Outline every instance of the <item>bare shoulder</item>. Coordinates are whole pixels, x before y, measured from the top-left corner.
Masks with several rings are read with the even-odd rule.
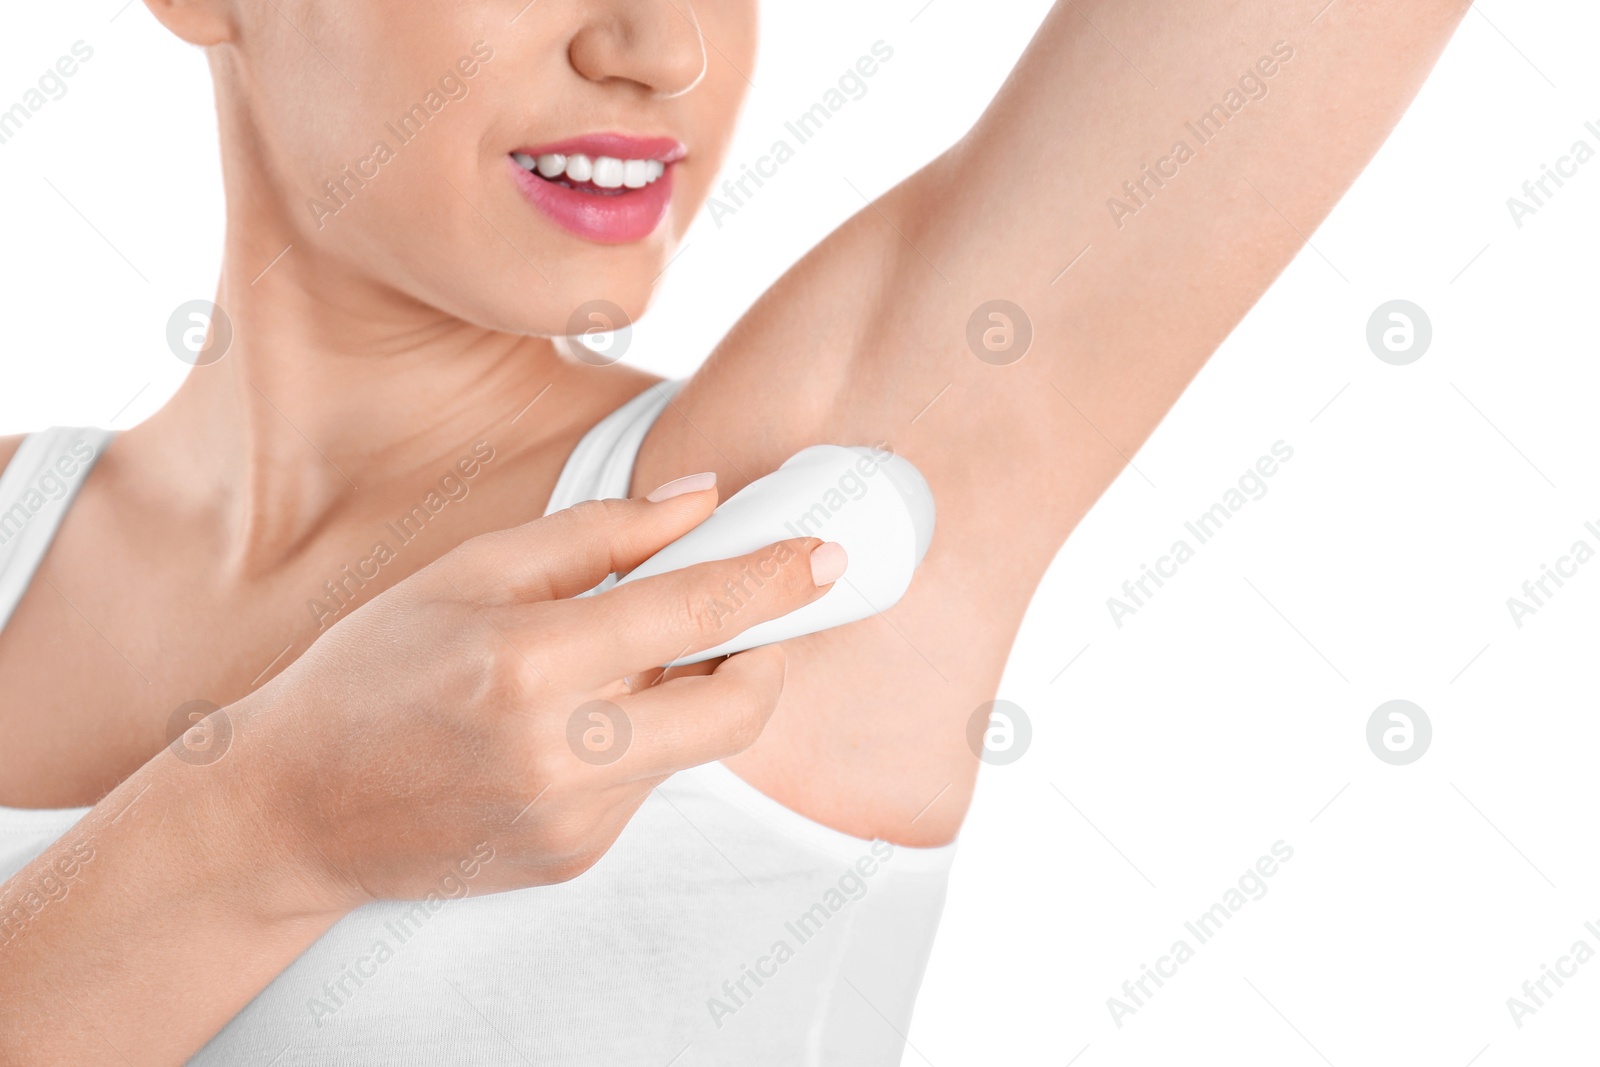
[[[22,433],[17,435],[10,435],[0,436],[0,471],[4,470],[16,453],[21,444],[27,435]]]
[[[850,373],[865,330],[889,283],[879,272],[884,239],[858,215],[828,235],[766,291],[726,335],[653,426],[641,449],[634,486],[641,490],[680,474],[716,470],[724,496],[775,468],[796,451],[846,429],[838,425],[841,401],[852,393]]]

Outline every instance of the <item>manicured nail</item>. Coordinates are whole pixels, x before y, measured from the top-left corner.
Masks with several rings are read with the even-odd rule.
[[[716,483],[716,472],[702,472],[670,481],[660,486],[647,495],[646,500],[652,502],[660,502],[682,494],[713,488]]]
[[[814,584],[820,587],[832,583],[844,574],[848,564],[847,554],[842,545],[834,542],[826,542],[814,550],[809,557]]]

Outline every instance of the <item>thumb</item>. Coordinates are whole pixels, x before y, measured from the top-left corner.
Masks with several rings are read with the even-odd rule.
[[[644,498],[589,500],[520,526],[470,538],[447,556],[450,582],[463,594],[483,604],[518,603],[566,598],[588,590],[614,572],[630,570],[670,542],[688,532],[710,515],[717,503],[714,473],[673,481]],[[676,490],[663,497],[662,490]]]

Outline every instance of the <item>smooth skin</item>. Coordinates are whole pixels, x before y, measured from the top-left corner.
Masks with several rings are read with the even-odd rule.
[[[226,359],[193,372],[166,408],[118,439],[95,469],[0,645],[0,689],[16,696],[0,713],[0,803],[24,807],[96,803],[160,750],[169,713],[185,700],[250,701],[339,630],[318,628],[304,604],[476,439],[495,445],[490,473],[361,593],[370,599],[467,538],[533,519],[582,430],[652,380],[624,366],[587,367],[552,343],[579,304],[605,297],[636,317],[719,171],[755,53],[754,0],[480,0],[402,5],[316,0],[147,0],[173,33],[207,49],[217,89],[229,210],[220,303],[236,335]],[[1394,127],[1469,5],[1466,1],[1073,0],[1056,5],[983,118],[960,142],[842,225],[774,285],[718,347],[645,438],[632,491],[711,469],[728,495],[812,442],[888,442],[925,472],[940,506],[939,532],[909,594],[885,615],[786,643],[787,675],[766,731],[727,766],[790,809],[845,832],[919,847],[951,840],[969,804],[977,766],[964,737],[969,716],[994,693],[1023,611],[1051,558],[1220,343],[1298,251]],[[530,209],[504,174],[508,151],[596,129],[675,136],[687,145],[669,218],[648,240],[618,247],[583,242]],[[494,47],[465,97],[320,229],[305,202],[480,39]],[[138,984],[146,961],[120,945],[94,982],[104,997],[152,1007],[107,1020],[103,1037],[124,1051],[179,1048],[270,978],[271,959],[206,994],[222,1005],[174,1039],[167,1004],[193,1021],[197,986],[168,999]],[[1281,40],[1294,50],[1255,99],[1120,228],[1105,205]],[[980,362],[966,346],[967,317],[996,296],[1025,308],[1035,331],[1029,354],[1007,367]],[[282,742],[337,791],[339,744],[309,729]],[[63,906],[60,937],[91,937],[106,917]],[[241,860],[219,845],[212,882],[227,888]],[[60,990],[87,980],[69,961],[49,979]],[[290,841],[283,869],[322,869]],[[272,780],[239,752],[240,775]]]

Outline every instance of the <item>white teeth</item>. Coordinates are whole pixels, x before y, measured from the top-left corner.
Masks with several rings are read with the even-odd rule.
[[[576,154],[568,157],[565,169],[565,175],[570,181],[581,182],[590,180],[593,175],[593,166],[588,156]]]
[[[617,158],[601,156],[594,160],[592,181],[598,188],[617,188],[622,186],[624,175],[623,161]]]
[[[604,189],[638,189],[649,185],[663,176],[666,165],[655,159],[625,159],[603,156],[592,158],[582,154],[545,153],[536,157],[518,150],[511,154],[517,165],[550,180],[565,179],[574,183],[592,182],[594,186]]]

